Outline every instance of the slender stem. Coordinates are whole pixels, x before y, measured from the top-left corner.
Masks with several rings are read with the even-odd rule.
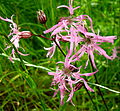
[[[48,28],[46,24],[47,23],[43,24],[47,31]]]
[[[97,88],[102,99],[102,101],[103,101],[107,111],[109,111],[109,110],[106,103],[102,93],[99,87],[97,87]],[[94,67],[91,59],[89,55],[89,59],[93,72],[95,71],[95,68]],[[97,77],[94,73],[95,82],[96,84],[100,84],[99,83],[97,79]]]
[[[36,36],[47,39],[51,41],[53,41],[53,39],[48,38],[42,35],[37,35],[33,34],[31,35]]]
[[[56,39],[56,37],[52,37],[52,39],[61,52],[62,53],[65,58],[66,56],[66,55],[58,44],[55,39]],[[46,29],[47,31],[48,28],[46,24],[44,24],[44,26]]]
[[[91,101],[94,106],[95,110],[98,111],[98,110],[90,94],[86,88],[84,84],[84,87]]]
[[[55,39],[55,37],[52,37],[52,39],[55,43],[63,55],[65,58],[66,56],[66,55],[58,44]]]

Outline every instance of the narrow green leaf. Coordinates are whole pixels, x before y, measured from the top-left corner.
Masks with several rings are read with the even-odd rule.
[[[23,77],[26,81],[30,87],[30,88],[35,89],[36,89],[36,84],[32,78],[30,77],[31,76],[26,73],[22,72],[22,75]]]

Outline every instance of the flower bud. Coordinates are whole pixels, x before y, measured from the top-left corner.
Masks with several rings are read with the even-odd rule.
[[[19,32],[20,39],[21,38],[30,38],[32,35],[33,34],[29,31],[21,31],[23,32]]]
[[[37,12],[37,17],[38,21],[42,24],[45,24],[47,20],[45,13],[41,10],[40,10],[38,11]]]
[[[83,84],[85,83],[79,82],[75,85],[74,90],[75,91],[76,91],[80,89],[81,89],[81,87],[85,85]]]

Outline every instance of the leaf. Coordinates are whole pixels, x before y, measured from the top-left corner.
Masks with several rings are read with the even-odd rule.
[[[106,89],[112,92],[117,93],[119,94],[120,92],[109,88],[98,84],[87,82],[88,83],[92,85],[98,86],[98,87]]]
[[[28,62],[23,60],[24,64],[27,66],[39,68],[44,70],[48,72],[53,72],[51,70],[47,68],[42,66],[38,66],[33,64],[28,63]],[[18,58],[11,58],[16,61],[20,61],[20,59]],[[0,55],[7,57],[9,56],[3,53],[1,54]]]

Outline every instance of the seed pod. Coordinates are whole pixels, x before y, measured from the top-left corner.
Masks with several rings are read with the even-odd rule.
[[[20,39],[21,38],[30,38],[32,35],[33,34],[29,31],[21,31],[23,32],[19,32]]]
[[[47,20],[45,13],[41,10],[40,10],[38,11],[37,12],[37,17],[38,21],[42,24],[45,24]]]

